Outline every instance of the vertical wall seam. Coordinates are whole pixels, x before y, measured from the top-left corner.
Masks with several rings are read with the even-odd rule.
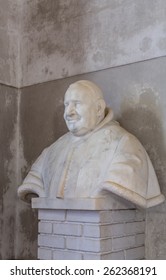
[[[17,73],[16,72],[17,98],[17,110],[16,129],[16,135],[15,133],[16,140],[15,138],[16,144],[16,165],[15,169],[16,175],[16,195],[17,197],[17,187],[20,183],[21,177],[21,173],[20,166],[21,168],[20,161],[20,146],[21,142],[20,123],[20,116],[21,96],[21,82],[22,78],[21,53],[21,44],[23,32],[22,31],[23,10],[23,5],[24,5],[23,1],[19,1],[19,11],[18,15],[19,17],[19,21],[17,33],[18,38],[17,45],[17,65],[16,69]],[[15,215],[15,223],[14,242],[14,254],[15,260],[17,257],[17,250],[19,239],[17,235],[18,213],[18,206],[17,199],[16,197]]]
[[[16,83],[18,88],[21,88],[22,75],[22,71],[21,56],[21,45],[23,33],[22,30],[23,14],[23,5],[22,1],[20,1],[19,6],[20,7],[19,14],[19,22],[18,37],[17,54],[17,79]]]
[[[20,171],[20,136],[21,138],[20,131],[20,112],[21,96],[21,89],[18,89],[17,98],[17,119],[16,124],[17,122],[16,131],[16,181],[18,185],[20,182],[20,176],[21,178]]]
[[[21,95],[21,89],[18,89],[17,92],[17,110],[16,127],[15,137],[16,145],[16,153],[15,158],[16,164],[15,168],[16,180],[16,197],[17,197],[17,186],[19,185],[21,177],[20,162],[20,126],[20,113]],[[15,226],[14,235],[14,258],[17,259],[17,248],[19,240],[18,241],[17,230],[18,210],[18,207],[17,198],[16,198],[15,213],[15,223],[14,228]]]

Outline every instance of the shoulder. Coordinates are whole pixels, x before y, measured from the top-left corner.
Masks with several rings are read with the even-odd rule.
[[[115,140],[119,140],[119,141],[124,137],[130,137],[129,132],[125,130],[125,129],[121,127],[119,123],[116,121],[111,121],[101,129],[101,131],[103,134],[104,135],[108,135],[110,137],[111,135],[111,138]]]
[[[138,151],[142,152],[143,154],[145,151],[145,150],[141,143],[137,138],[137,137],[132,134],[122,127],[121,127],[119,123],[115,121],[111,121],[105,129],[112,137],[111,137],[114,141],[118,142],[118,149],[123,150],[127,150],[131,152]]]
[[[61,151],[62,151],[62,150],[67,144],[68,142],[69,144],[70,138],[70,134],[68,133],[66,133],[57,140],[50,145],[43,149],[43,150],[35,162],[35,164],[36,164],[46,161],[50,156],[53,152],[55,155],[56,151]]]
[[[69,132],[65,134],[59,138],[44,150],[50,151],[56,149],[54,148],[59,148],[61,147],[70,141],[71,135]]]

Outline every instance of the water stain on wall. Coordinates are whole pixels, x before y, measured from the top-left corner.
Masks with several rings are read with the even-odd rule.
[[[162,139],[164,139],[163,134],[162,121],[162,106],[159,93],[153,88],[147,85],[135,85],[127,95],[124,96],[121,106],[121,111],[120,122],[125,128],[136,136],[137,136],[147,151],[151,159],[156,171],[161,186],[163,189],[163,181],[166,179],[162,177],[164,173],[165,175],[166,167],[165,159],[166,155],[165,146]]]

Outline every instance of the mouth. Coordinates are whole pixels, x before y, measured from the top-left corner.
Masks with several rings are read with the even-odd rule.
[[[80,117],[76,116],[74,117],[66,117],[66,121],[70,123],[72,123],[76,122],[80,120]]]

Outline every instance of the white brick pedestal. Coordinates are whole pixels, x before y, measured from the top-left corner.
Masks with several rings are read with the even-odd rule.
[[[118,202],[112,198],[104,199],[81,199],[77,200],[71,199],[64,200],[58,199],[53,200],[41,198],[34,198],[31,206],[38,209],[39,228],[38,243],[38,259],[77,260],[89,260],[130,259],[144,259],[145,224],[145,216],[143,211],[136,210],[130,203],[130,206],[122,202]]]

